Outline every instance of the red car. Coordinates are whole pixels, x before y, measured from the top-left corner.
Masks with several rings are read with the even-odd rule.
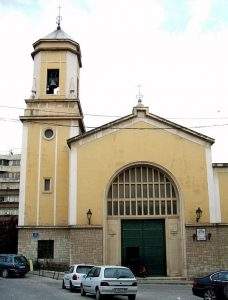
[[[218,271],[203,277],[197,278],[194,279],[192,290],[193,294],[206,300],[224,300],[228,299],[228,271]]]

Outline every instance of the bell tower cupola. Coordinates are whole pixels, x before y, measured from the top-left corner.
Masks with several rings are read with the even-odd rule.
[[[34,50],[31,54],[34,60],[34,68],[32,94],[31,97],[35,99],[71,98],[79,98],[80,69],[82,66],[80,45],[61,29],[60,25],[59,23],[57,29],[46,36],[38,40],[33,44]]]

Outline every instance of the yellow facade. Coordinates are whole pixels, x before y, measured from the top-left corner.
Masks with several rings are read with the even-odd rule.
[[[205,228],[205,249],[211,251],[209,233],[214,227],[228,223],[228,168],[212,166],[211,157],[211,145],[215,143],[213,139],[152,114],[139,102],[130,115],[85,133],[82,112],[78,96],[81,61],[79,45],[58,30],[35,43],[32,55],[34,59],[34,80],[31,98],[26,100],[25,114],[20,118],[24,125],[20,201],[19,225],[21,237],[18,248],[24,250],[24,242],[27,246],[28,255],[35,259],[38,240],[32,251],[29,243],[31,234],[35,229],[44,240],[53,238],[57,245],[54,259],[71,263],[79,262],[121,264],[123,255],[122,242],[123,221],[130,220],[137,222],[137,220],[160,220],[164,230],[164,258],[166,269],[163,273],[169,276],[185,276],[198,273],[198,262],[192,264],[189,254],[193,248],[196,258],[200,250],[196,242],[196,228]],[[176,192],[177,212],[162,214],[123,214],[109,215],[107,211],[108,201],[108,191],[114,180],[121,172],[133,166],[145,166],[158,169],[170,179]],[[48,70],[59,70],[59,89],[57,93],[47,94]],[[63,255],[61,241],[63,235],[66,246]],[[202,209],[202,214],[198,220],[196,215],[197,208]],[[53,131],[51,138],[45,137],[46,130]],[[91,222],[88,222],[88,210],[92,212]],[[83,249],[87,232],[89,238]],[[57,229],[62,230],[58,235]]]
[[[149,128],[144,130],[130,130],[122,129],[87,142],[77,146],[78,166],[78,174],[80,174],[78,181],[78,205],[77,218],[79,224],[85,224],[86,220],[85,212],[90,208],[94,211],[93,224],[103,224],[104,205],[106,208],[106,192],[113,176],[122,168],[138,162],[145,162],[153,165],[157,165],[166,170],[171,174],[177,184],[179,189],[180,199],[183,203],[186,223],[192,223],[196,220],[194,212],[200,205],[204,212],[202,222],[209,222],[208,192],[207,181],[206,164],[205,145],[186,139],[166,130],[153,130],[153,126],[143,122],[137,122],[130,126],[135,128]]]

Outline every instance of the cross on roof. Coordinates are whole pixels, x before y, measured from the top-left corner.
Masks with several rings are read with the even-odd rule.
[[[61,25],[60,27],[62,18],[61,13],[61,7],[59,4],[58,8],[59,10],[59,14],[56,19],[56,22],[58,26],[57,25],[57,30],[60,30],[61,29]]]
[[[138,104],[141,104],[142,102],[143,96],[141,92],[141,85],[137,85],[138,89],[138,95],[137,93],[136,97],[138,100]]]

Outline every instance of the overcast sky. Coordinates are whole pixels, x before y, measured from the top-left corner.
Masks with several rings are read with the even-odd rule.
[[[216,139],[216,143],[212,148],[213,162],[228,162],[228,23],[228,0],[61,0],[0,0],[0,36],[1,40],[0,53],[0,153],[7,153],[11,148],[15,152],[20,152],[22,131],[18,116],[23,114],[24,99],[29,97],[32,84],[33,61],[30,55],[33,42],[55,30],[59,3],[62,7],[62,29],[80,44],[82,52],[81,86],[80,97],[87,127],[97,126],[130,113],[136,104],[137,85],[142,84],[143,104],[149,106],[150,112],[191,128]],[[89,114],[113,116],[113,117],[88,116]]]

